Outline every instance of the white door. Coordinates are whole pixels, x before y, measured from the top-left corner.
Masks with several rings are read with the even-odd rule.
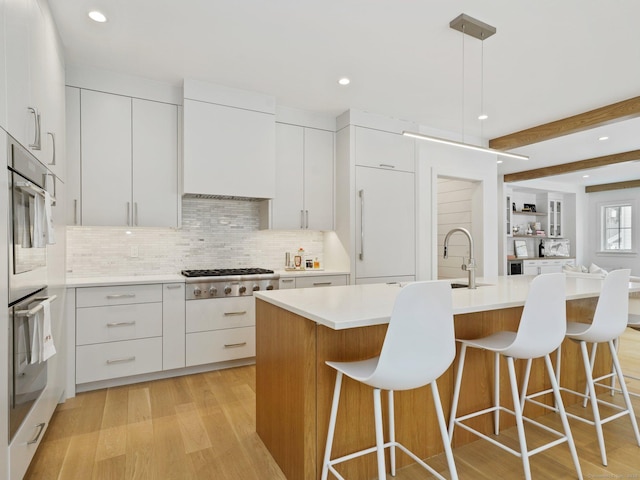
[[[332,132],[316,129],[304,128],[304,191],[305,227],[314,230],[333,230],[333,216],[334,212],[333,201],[333,171],[334,155],[333,136]]]
[[[303,204],[304,138],[303,127],[288,124],[276,123],[276,194],[272,201],[272,220],[271,229],[299,229],[303,227]]]
[[[81,90],[81,130],[82,140],[81,147],[82,169],[82,225],[122,226],[132,224],[131,193],[132,183],[131,160],[131,98],[92,91]]]
[[[133,99],[132,109],[133,133],[132,137],[133,147],[133,225],[140,226],[169,227],[177,227],[178,213],[178,114],[176,105],[162,103],[138,99]]]
[[[358,279],[368,277],[403,276],[415,275],[416,256],[415,251],[415,193],[414,174],[367,167],[356,167],[356,275]]]

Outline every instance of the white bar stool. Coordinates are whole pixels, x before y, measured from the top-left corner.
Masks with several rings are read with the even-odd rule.
[[[593,415],[593,420],[568,413],[569,417],[591,425],[595,426],[603,465],[607,466],[607,460],[602,425],[628,414],[632,425],[637,443],[640,447],[640,435],[632,404],[624,380],[616,350],[615,341],[624,331],[627,326],[628,318],[628,285],[630,273],[629,269],[612,271],[605,277],[592,322],[586,323],[568,322],[566,337],[579,343],[586,375],[587,387],[587,395],[561,386],[561,390],[577,395],[591,402]],[[620,384],[620,389],[624,398],[625,408],[597,398],[594,384],[610,377],[615,374]],[[607,343],[612,358],[614,374],[609,373],[593,379],[593,367],[595,359],[596,345],[599,343]],[[599,404],[605,405],[618,411],[602,419],[600,415]],[[556,365],[558,382],[560,383],[560,352],[559,350]],[[590,358],[587,348],[587,343],[594,343],[592,354]],[[611,386],[599,383],[602,387],[611,388]]]
[[[455,346],[451,287],[449,282],[441,281],[409,283],[400,290],[395,302],[380,355],[371,359],[352,362],[325,362],[337,371],[321,479],[326,480],[330,471],[339,480],[345,480],[335,469],[333,465],[376,451],[379,480],[386,480],[384,449],[390,448],[391,474],[395,476],[395,447],[399,448],[436,477],[445,480],[440,474],[395,439],[393,391],[414,389],[430,384],[451,478],[458,479],[436,381],[450,366],[455,356]],[[331,460],[331,454],[343,375],[373,387],[374,414],[376,443],[373,447]],[[381,403],[381,390],[388,390],[389,422],[389,441],[384,443]]]
[[[530,457],[561,443],[567,442],[578,478],[582,480],[582,474],[574,442],[549,354],[559,347],[564,338],[566,330],[566,308],[565,275],[561,273],[539,275],[532,280],[517,332],[501,331],[479,339],[457,339],[461,344],[449,426],[449,437],[453,439],[454,427],[458,426],[486,440],[508,452],[522,459],[525,479],[531,480]],[[460,393],[462,376],[467,347],[476,348],[494,352],[494,406],[483,410],[456,417]],[[523,415],[528,376],[532,359],[543,357],[557,407],[556,411],[560,414],[564,434]],[[519,441],[520,451],[515,450],[462,422],[469,419],[494,412],[494,433],[499,436],[499,426],[500,412],[506,412],[515,416]],[[535,425],[552,434],[557,438],[532,450],[528,450],[524,428],[524,421]],[[513,412],[500,404],[500,356],[504,356],[507,363],[513,403]],[[515,370],[515,359],[527,359],[527,365],[522,394],[519,394]]]

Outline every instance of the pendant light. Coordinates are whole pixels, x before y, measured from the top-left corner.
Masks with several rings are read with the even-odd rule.
[[[463,148],[522,160],[529,160],[528,156],[503,151],[477,145],[469,144],[464,142],[464,35],[468,35],[478,39],[482,42],[496,33],[496,28],[478,20],[465,14],[461,14],[450,22],[450,27],[463,33],[462,59],[463,63],[462,94],[462,142],[455,141],[414,132],[407,131],[403,131],[403,135],[414,138]],[[484,60],[483,43],[482,43],[481,90],[481,109],[479,119],[483,120],[487,118],[484,109],[483,95],[484,83]]]

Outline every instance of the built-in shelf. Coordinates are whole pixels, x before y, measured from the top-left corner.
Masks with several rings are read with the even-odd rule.
[[[537,216],[545,216],[548,214],[545,212],[537,212],[519,211],[512,211],[512,214],[517,215]]]

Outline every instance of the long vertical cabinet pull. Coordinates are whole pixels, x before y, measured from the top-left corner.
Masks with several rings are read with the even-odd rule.
[[[128,202],[126,203],[127,217],[127,226],[130,226],[131,224],[131,215],[130,202]]]
[[[304,229],[304,210],[300,210],[300,228],[303,229]]]
[[[134,225],[137,226],[138,226],[138,206],[137,202],[134,202]]]
[[[52,157],[51,162],[47,165],[55,166],[56,164],[56,151],[55,134],[52,132],[47,132],[47,136],[48,135],[51,137],[52,141],[52,148],[53,146]]]
[[[77,212],[78,200],[76,199],[74,199],[74,225],[78,225],[78,210]]]
[[[363,260],[364,254],[364,202],[364,191],[362,188],[359,193],[361,208],[361,216],[360,229],[361,241],[359,257],[360,260]]]
[[[309,227],[309,214],[308,210],[305,210],[305,229],[308,229]]]
[[[40,115],[37,110],[32,107],[28,107],[29,112],[33,113],[35,129],[34,134],[34,142],[28,145],[30,149],[37,150],[41,150],[41,144],[40,121]]]

